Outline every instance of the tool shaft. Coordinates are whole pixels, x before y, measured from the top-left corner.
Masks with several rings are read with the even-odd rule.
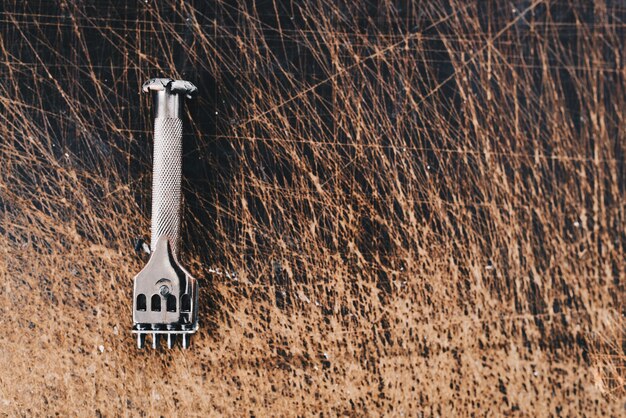
[[[180,94],[172,94],[168,91],[164,90],[155,94],[154,148],[152,192],[152,204],[151,247],[154,252],[158,238],[165,236],[169,239],[173,254],[177,257],[180,243],[181,195],[182,155],[182,122],[181,118],[182,98]]]

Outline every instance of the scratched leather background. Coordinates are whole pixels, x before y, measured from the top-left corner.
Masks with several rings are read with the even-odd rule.
[[[624,412],[625,148],[625,7],[621,1],[345,1],[276,2],[270,1],[10,1],[0,8],[0,319],[0,416],[331,416],[580,415],[617,416]],[[135,246],[138,239],[149,239],[152,128],[149,98],[139,93],[142,82],[155,75],[192,80],[201,96],[190,104],[185,121],[183,184],[184,206],[182,261],[201,282],[200,330],[189,351],[138,351],[131,335],[132,278],[148,260]]]

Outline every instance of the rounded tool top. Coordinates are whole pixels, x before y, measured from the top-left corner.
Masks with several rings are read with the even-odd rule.
[[[153,91],[154,92],[165,91],[171,94],[184,94],[189,100],[197,94],[197,87],[191,82],[184,80],[175,80],[168,78],[152,78],[145,82],[142,87],[143,92]]]

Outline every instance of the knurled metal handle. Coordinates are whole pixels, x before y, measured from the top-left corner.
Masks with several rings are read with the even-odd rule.
[[[152,236],[151,245],[153,251],[158,240],[162,235],[168,238],[174,255],[177,256],[180,242],[181,198],[182,152],[182,120],[177,118],[156,118],[154,124],[154,149],[152,195],[152,221],[151,230]]]

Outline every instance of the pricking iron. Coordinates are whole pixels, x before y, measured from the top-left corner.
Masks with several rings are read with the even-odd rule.
[[[190,98],[197,92],[197,88],[188,81],[165,78],[154,78],[143,84],[142,91],[153,93],[155,109],[154,136],[153,176],[152,184],[151,255],[147,264],[134,278],[133,317],[133,333],[136,334],[138,348],[144,348],[146,335],[151,334],[153,348],[158,348],[160,339],[164,337],[167,341],[168,348],[172,348],[178,335],[181,339],[182,348],[188,348],[191,334],[198,330],[198,296],[197,281],[179,264],[181,203],[182,145],[182,114],[184,98]]]

